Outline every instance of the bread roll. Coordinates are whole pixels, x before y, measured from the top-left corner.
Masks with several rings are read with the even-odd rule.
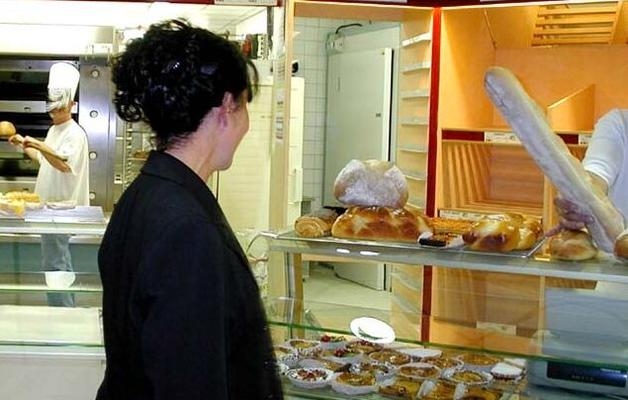
[[[527,94],[515,76],[509,70],[498,67],[491,67],[485,75],[485,89],[490,99],[508,122],[519,139],[539,167],[558,189],[562,196],[576,204],[589,215],[593,217],[591,222],[586,225],[599,248],[610,253],[613,249],[615,240],[624,229],[623,218],[604,193],[591,183],[590,177],[581,164],[571,153],[561,138],[552,131],[543,112]]]
[[[342,215],[337,219],[332,228],[332,235],[339,238],[377,240],[382,241],[394,241],[411,242],[416,243],[420,234],[431,230],[426,218],[416,215],[405,209],[380,207],[376,206],[368,207],[355,206],[350,208]]]
[[[376,206],[396,208],[403,208],[408,200],[408,192],[406,178],[399,169],[390,162],[377,160],[362,161],[358,160],[352,160],[342,169],[335,180],[334,193],[337,200],[348,206]]]
[[[514,221],[508,218],[502,219],[498,219],[493,216],[493,218],[484,218],[473,224],[470,230],[462,235],[465,244],[472,250],[500,252],[506,252],[514,250],[519,243],[519,225]]]
[[[10,122],[6,121],[1,121],[0,124],[0,137],[8,138],[16,134],[16,130],[14,125]]]
[[[543,234],[542,226],[539,220],[532,218],[525,218],[519,228],[519,240],[515,250],[527,250],[532,248],[541,238]]]
[[[624,230],[616,240],[614,248],[614,252],[617,257],[628,259],[628,229]]]
[[[549,243],[549,249],[551,257],[557,259],[573,261],[579,261],[591,259],[597,256],[597,250],[593,243],[590,235],[584,231],[565,230],[557,235],[552,237]]]
[[[330,235],[332,226],[338,216],[336,212],[330,209],[321,209],[316,212],[299,217],[295,222],[295,231],[298,236],[312,238],[321,237]]]

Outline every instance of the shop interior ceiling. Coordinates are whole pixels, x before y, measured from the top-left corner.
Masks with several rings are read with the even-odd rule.
[[[136,2],[78,1],[40,0],[0,0],[0,24],[74,25],[89,26],[109,26],[119,29],[145,27],[155,22],[170,18],[185,18],[194,24],[218,32],[233,31],[234,27],[241,22],[265,10],[261,7],[204,5],[198,4],[178,4],[163,2],[148,3]]]
[[[496,48],[522,48],[526,47],[601,44],[628,44],[628,1],[615,1],[613,2],[574,3],[511,7],[488,8],[484,10],[486,21],[491,33]]]

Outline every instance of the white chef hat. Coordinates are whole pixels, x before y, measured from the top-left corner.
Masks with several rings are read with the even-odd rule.
[[[47,111],[67,107],[74,99],[79,82],[80,74],[78,70],[71,64],[64,62],[60,62],[52,65],[49,72],[48,93],[48,102],[46,106]]]

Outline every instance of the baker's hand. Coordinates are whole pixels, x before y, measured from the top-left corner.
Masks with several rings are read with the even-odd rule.
[[[9,137],[8,139],[9,143],[10,143],[16,146],[22,146],[22,143],[24,139],[24,137],[19,134],[15,134],[15,135]]]
[[[585,225],[593,222],[593,217],[575,203],[562,197],[558,197],[554,199],[554,204],[560,217],[560,223],[546,232],[545,236],[552,236],[564,230],[579,230],[584,229]]]
[[[41,143],[40,141],[29,136],[27,136],[23,138],[23,144],[22,144],[24,148],[33,148],[37,149],[39,148]]]

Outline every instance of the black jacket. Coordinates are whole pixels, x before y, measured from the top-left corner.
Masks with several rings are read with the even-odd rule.
[[[103,289],[103,317],[107,366],[104,380],[98,392],[97,400],[282,399],[280,383],[276,373],[271,342],[257,286],[246,259],[216,200],[204,182],[187,166],[169,154],[153,152],[138,177],[122,196],[114,211],[99,252],[99,266]]]

